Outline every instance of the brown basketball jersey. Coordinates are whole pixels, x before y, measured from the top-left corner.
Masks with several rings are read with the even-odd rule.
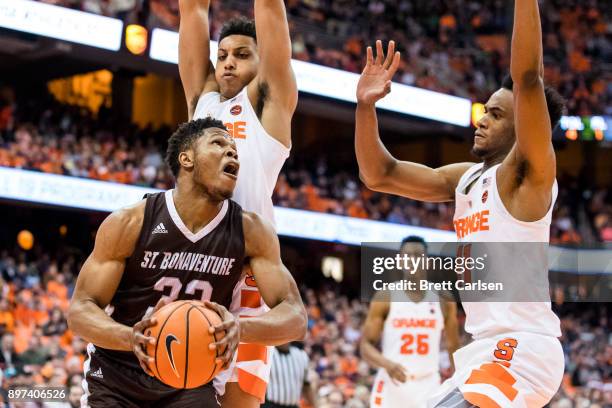
[[[118,288],[109,306],[110,315],[115,321],[130,326],[140,321],[147,311],[155,306],[162,295],[169,297],[171,301],[192,299],[199,300],[209,300],[223,305],[229,309],[231,303],[233,290],[241,275],[245,256],[245,246],[242,222],[242,208],[232,200],[225,200],[218,215],[197,233],[193,233],[184,225],[175,208],[171,190],[164,193],[153,194],[147,198],[143,223],[139,238],[132,256],[126,260],[126,266]],[[97,348],[101,353],[117,361],[138,365],[137,359],[132,353]]]

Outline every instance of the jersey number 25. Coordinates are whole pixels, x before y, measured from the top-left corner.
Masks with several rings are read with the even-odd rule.
[[[404,334],[401,338],[404,343],[401,345],[400,353],[410,355],[415,352],[413,345],[415,341],[415,335],[407,333],[409,334]],[[417,334],[416,337],[416,353],[420,355],[428,354],[429,349],[428,338],[428,334]]]

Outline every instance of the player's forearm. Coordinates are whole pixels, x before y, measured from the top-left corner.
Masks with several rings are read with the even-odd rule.
[[[210,5],[210,0],[179,0],[179,12],[181,20],[181,23],[187,20],[192,18],[196,18],[203,19],[206,24],[206,28],[208,28],[208,16]],[[184,36],[189,36],[194,33],[187,31],[183,32]],[[180,32],[180,26],[179,29]]]
[[[209,8],[209,0],[180,0],[179,4],[180,12],[179,41],[179,71],[184,90],[188,108],[189,119],[193,116],[197,100],[203,90],[211,70],[210,55],[209,18],[208,12]]]
[[[287,22],[285,5],[283,0],[255,0],[254,4],[254,8],[255,18],[259,15],[263,16],[264,13],[271,13],[276,15],[278,17]]]
[[[300,301],[285,300],[277,305],[269,311],[261,316],[255,317],[240,318],[240,341],[244,342],[274,346],[288,343],[289,342],[303,339],[306,333],[307,325],[307,316],[304,308]]]
[[[537,0],[515,0],[514,23],[511,50],[511,75],[514,82],[520,86],[528,86],[539,80],[543,74],[543,59],[542,34],[540,18]]]
[[[254,16],[257,34],[259,53],[265,66],[266,61],[270,61],[273,68],[290,62],[292,54],[292,48],[285,6],[283,0],[255,0],[254,11]]]
[[[388,175],[395,164],[396,160],[387,150],[380,139],[375,105],[357,103],[356,115],[355,148],[361,177],[366,185],[371,187],[383,181]]]
[[[360,341],[360,351],[361,355],[366,362],[372,367],[377,369],[386,367],[390,361],[384,357],[382,353],[372,344],[365,338]]]
[[[458,350],[460,345],[459,342],[459,338],[457,326],[453,328],[447,335],[447,348],[452,368],[455,369],[453,354]]]
[[[132,328],[128,326],[118,323],[109,316],[96,304],[90,300],[76,300],[71,303],[68,314],[67,321],[71,330],[85,340],[92,343],[97,346],[113,350],[128,351],[132,351],[131,338]]]

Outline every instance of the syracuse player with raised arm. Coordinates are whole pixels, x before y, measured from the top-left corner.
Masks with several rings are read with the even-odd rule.
[[[291,144],[291,120],[297,104],[298,91],[291,63],[291,43],[287,18],[283,0],[254,0],[254,21],[241,18],[227,21],[221,29],[215,66],[211,63],[208,13],[210,0],[180,0],[179,69],[188,107],[189,117],[195,119],[211,116],[222,121],[234,137],[241,162],[241,168],[233,198],[246,210],[254,212],[274,224],[272,196],[279,172],[289,155]],[[223,377],[229,377],[222,403],[228,407],[255,407],[265,400],[265,392],[270,370],[269,348],[254,344],[240,344],[234,367],[218,376],[215,385],[223,392]],[[268,310],[247,268],[235,291],[235,300],[230,310],[240,316],[256,316]]]
[[[357,87],[356,134],[356,151],[362,180],[372,189],[429,202],[455,201],[454,224],[459,242],[519,242],[546,245],[549,240],[551,216],[557,193],[555,152],[552,143],[552,130],[558,122],[564,109],[563,100],[556,91],[543,85],[542,34],[537,0],[516,0],[511,51],[510,76],[485,104],[485,113],[478,122],[472,151],[483,162],[451,164],[435,169],[420,164],[397,160],[386,149],[379,138],[375,102],[390,92],[391,80],[399,64],[399,53],[394,53],[394,44],[390,43],[386,59],[380,42],[376,43],[377,53],[375,60],[371,47],[367,51],[367,63]],[[456,371],[429,404],[436,407],[541,407],[547,404],[559,387],[564,369],[564,357],[558,338],[561,334],[559,320],[552,310],[549,299],[535,302],[462,302],[466,313],[465,329],[475,338],[473,342],[455,353],[454,360]],[[547,252],[542,251],[537,259],[515,259],[512,263],[529,263],[544,266],[529,276],[546,288],[548,284]]]
[[[459,340],[456,303],[445,300],[435,292],[416,290],[407,291],[377,292],[371,303],[366,320],[363,327],[360,348],[361,356],[372,366],[378,368],[371,395],[370,406],[375,408],[412,407],[418,408],[426,407],[427,398],[440,386],[440,339],[444,329],[447,349],[451,357],[459,345]],[[409,236],[402,241],[401,254],[417,258],[426,255],[427,245],[421,237]],[[427,271],[420,267],[415,271],[405,271],[404,279],[417,283],[427,278]],[[377,347],[378,342],[382,343],[380,352]]]

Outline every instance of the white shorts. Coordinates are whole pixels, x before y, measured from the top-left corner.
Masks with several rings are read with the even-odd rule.
[[[223,395],[225,391],[225,383],[230,382],[237,382],[242,391],[257,398],[263,403],[265,399],[266,388],[269,381],[271,365],[270,351],[271,347],[257,344],[240,343],[229,368],[219,373],[213,380],[213,384],[218,394]],[[247,274],[249,268],[245,267],[242,277],[234,289],[232,302],[229,311],[238,317],[251,317],[263,314],[270,310],[263,300],[253,278]]]
[[[428,398],[437,390],[440,385],[440,377],[438,371],[415,380],[407,380],[405,383],[393,382],[384,369],[379,369],[375,379],[370,399],[370,408],[395,408],[399,407],[406,408],[426,408]]]
[[[556,393],[561,383],[564,371],[564,357],[561,345],[557,338],[526,332],[511,332],[484,339],[476,340],[453,354],[456,370],[452,377],[443,383],[439,391],[428,402],[428,407],[446,407],[445,400],[454,392],[460,391],[464,400],[478,407],[495,408],[499,407],[510,408],[536,408],[545,406]]]

